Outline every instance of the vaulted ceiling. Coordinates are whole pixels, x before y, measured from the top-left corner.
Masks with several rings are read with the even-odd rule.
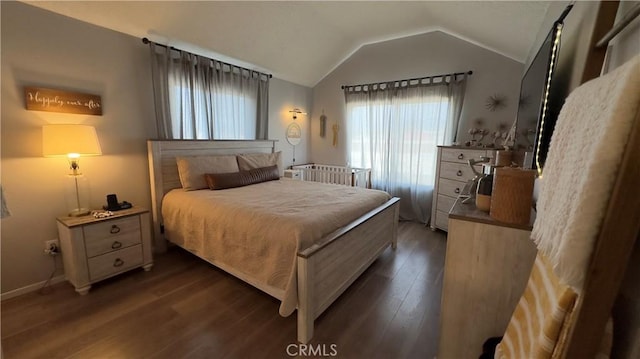
[[[140,1],[25,1],[29,4],[80,20],[140,38],[147,37],[154,41],[270,73],[279,78],[306,86],[313,86],[359,48],[368,44],[438,30],[448,33],[489,49],[520,62],[524,62],[545,16],[550,1],[374,1]]]

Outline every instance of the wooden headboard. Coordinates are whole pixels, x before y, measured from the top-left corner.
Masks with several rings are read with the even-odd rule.
[[[163,224],[161,206],[163,196],[172,189],[181,188],[181,184],[178,173],[176,161],[176,156],[221,155],[248,153],[274,153],[276,140],[147,140],[152,206],[152,210],[154,233],[154,252],[162,252],[166,250],[166,242],[162,233]]]

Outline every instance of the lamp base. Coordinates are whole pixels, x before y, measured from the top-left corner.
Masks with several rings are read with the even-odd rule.
[[[88,215],[92,212],[90,211],[92,210],[84,208],[80,208],[78,209],[74,209],[68,213],[68,216],[71,217],[79,217]]]
[[[67,177],[68,179],[66,183],[66,199],[68,216],[73,217],[79,217],[89,215],[91,212],[91,207],[89,199],[89,187],[87,178],[81,174],[69,174]]]

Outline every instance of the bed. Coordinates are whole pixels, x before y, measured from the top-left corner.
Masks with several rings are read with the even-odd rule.
[[[204,190],[186,191],[182,188],[175,157],[191,156],[230,155],[249,153],[275,154],[275,140],[240,141],[234,140],[215,141],[193,140],[149,140],[148,145],[154,231],[154,249],[159,252],[166,250],[167,240],[172,242],[281,301],[280,314],[286,316],[297,310],[298,341],[307,344],[313,335],[314,322],[387,247],[396,248],[399,200],[383,192],[351,187],[283,179],[218,191]],[[258,218],[268,221],[277,225],[260,224]],[[260,230],[252,229],[248,223],[256,224]],[[223,212],[228,212],[231,216],[224,219]]]

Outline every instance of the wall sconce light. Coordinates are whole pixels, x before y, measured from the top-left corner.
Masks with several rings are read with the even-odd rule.
[[[94,126],[80,125],[47,125],[43,127],[43,155],[46,157],[67,157],[70,165],[71,172],[68,176],[69,182],[67,185],[67,204],[70,211],[69,216],[76,217],[86,215],[91,212],[89,202],[89,189],[86,178],[79,171],[79,161],[81,156],[93,156],[102,154],[101,149]]]
[[[307,114],[306,112],[302,112],[300,109],[296,108],[293,109],[288,112],[293,113],[293,120],[295,120],[297,119],[297,115],[300,114],[306,115]]]

